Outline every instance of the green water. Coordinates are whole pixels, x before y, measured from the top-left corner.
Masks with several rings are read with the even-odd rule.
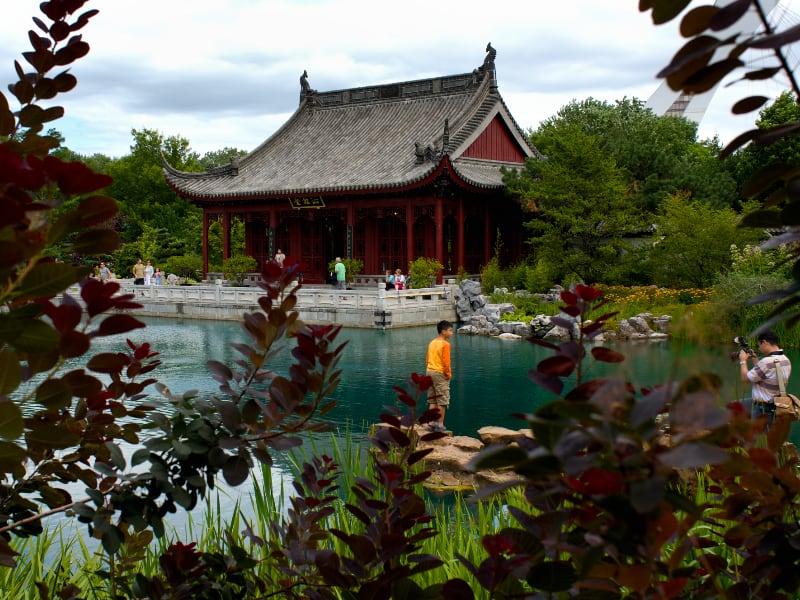
[[[446,417],[446,425],[457,435],[475,435],[480,427],[490,424],[519,429],[524,423],[510,415],[532,411],[553,398],[550,394],[534,385],[527,376],[540,360],[552,355],[551,351],[523,340],[509,340],[456,334],[451,338],[453,371],[451,387],[451,405]],[[338,405],[328,416],[338,425],[347,425],[357,433],[367,424],[377,422],[384,406],[395,402],[394,386],[402,386],[412,372],[424,373],[426,345],[436,335],[435,326],[384,331],[343,328],[339,340],[348,342],[339,365],[343,372],[342,383],[336,393]],[[215,359],[230,365],[239,355],[228,344],[249,341],[238,323],[191,320],[179,321],[149,318],[146,329],[132,332],[131,339],[150,342],[153,349],[159,352],[164,363],[153,375],[176,392],[196,389],[205,394],[217,393],[218,386],[205,369],[206,360]],[[613,346],[627,357],[624,362],[611,365],[586,359],[584,378],[618,373],[639,388],[650,387],[698,373],[712,371],[723,379],[722,399],[726,401],[748,395],[750,390],[738,382],[738,363],[730,361],[730,353],[736,349],[732,344],[704,347],[663,341],[617,344]],[[281,356],[271,368],[284,373],[289,357]],[[796,365],[800,365],[798,352],[788,352]],[[123,345],[123,340],[106,340],[108,346]]]
[[[445,424],[457,435],[475,436],[480,426],[491,425],[519,428],[525,424],[511,415],[531,411],[552,399],[551,395],[533,384],[526,374],[541,360],[552,355],[551,351],[522,340],[505,340],[456,334],[451,338],[453,370],[450,405]],[[367,425],[377,422],[384,406],[395,402],[394,386],[402,386],[412,372],[423,372],[426,344],[436,335],[435,326],[388,331],[351,329],[342,329],[339,340],[348,342],[339,365],[343,371],[342,384],[336,392],[338,405],[329,415],[341,435],[347,428],[353,441],[363,441]],[[218,385],[209,375],[204,363],[211,358],[230,365],[241,356],[228,344],[249,341],[238,323],[191,320],[179,321],[149,317],[146,329],[130,332],[127,337],[137,342],[149,341],[153,350],[161,353],[162,364],[152,375],[176,393],[194,389],[205,395],[218,393]],[[649,387],[702,372],[715,372],[723,378],[722,400],[727,401],[747,395],[748,391],[738,380],[739,364],[730,360],[730,353],[736,349],[732,344],[704,347],[663,341],[620,344],[613,346],[627,357],[623,363],[610,365],[587,359],[584,378],[614,374],[622,375],[638,389]],[[224,518],[236,502],[240,502],[245,514],[249,513],[252,480],[233,490],[221,485],[219,502]],[[273,474],[274,493],[278,495],[292,475],[285,457],[277,454]],[[124,339],[99,338],[93,347],[95,352],[126,350]],[[179,512],[168,519],[177,532],[183,531],[187,521],[186,513]],[[269,366],[279,372],[285,372],[290,359],[287,352]],[[191,514],[195,521],[202,523],[206,507],[202,502]],[[331,438],[326,433],[316,447],[327,451]],[[795,365],[800,365],[800,352],[788,352]],[[82,491],[76,483],[72,492],[79,498]],[[792,440],[800,441],[797,426]],[[85,532],[84,526],[76,526],[76,532]],[[448,503],[447,497],[431,501]],[[216,494],[212,494],[212,504],[217,502]],[[154,401],[160,397],[152,390]]]

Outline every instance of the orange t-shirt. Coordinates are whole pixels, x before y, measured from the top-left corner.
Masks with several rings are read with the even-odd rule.
[[[428,347],[426,359],[426,367],[428,371],[433,371],[441,373],[449,380],[451,376],[450,345],[446,340],[441,337],[437,337],[430,342]]]

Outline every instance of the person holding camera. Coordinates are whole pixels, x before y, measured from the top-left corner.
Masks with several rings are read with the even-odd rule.
[[[767,429],[773,423],[775,416],[775,408],[774,397],[780,393],[777,372],[777,368],[781,369],[784,385],[787,386],[791,372],[791,362],[780,347],[778,337],[773,331],[766,331],[758,335],[758,351],[763,356],[759,360],[755,353],[750,349],[744,346],[739,350],[739,360],[740,372],[742,383],[752,383],[752,402],[751,415],[753,419],[763,415],[767,417]],[[752,368],[748,370],[748,363],[751,359],[756,362]]]

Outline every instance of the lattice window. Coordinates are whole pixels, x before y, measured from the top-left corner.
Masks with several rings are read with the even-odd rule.
[[[400,268],[405,272],[407,269],[407,257],[406,246],[407,238],[405,222],[402,220],[393,216],[389,216],[379,220],[378,228],[379,242],[378,240],[379,254],[379,263],[386,264],[386,268],[393,269]]]

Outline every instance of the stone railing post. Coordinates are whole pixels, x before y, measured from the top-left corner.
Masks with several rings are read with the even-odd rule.
[[[386,286],[384,282],[379,281],[377,285],[378,289],[378,293],[376,305],[376,309],[379,311],[383,311],[385,306]]]

